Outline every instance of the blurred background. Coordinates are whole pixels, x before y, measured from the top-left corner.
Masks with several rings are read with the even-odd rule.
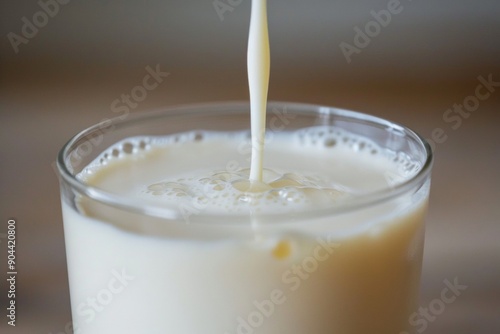
[[[268,10],[272,58],[269,99],[322,104],[371,113],[410,126],[435,144],[436,156],[423,271],[421,306],[428,307],[440,294],[446,279],[468,286],[455,301],[429,319],[425,333],[500,334],[500,109],[500,2],[496,0],[400,0],[354,0],[269,0]],[[166,73],[157,88],[130,103],[130,110],[134,113],[176,104],[226,100],[247,100],[246,49],[251,0],[132,1],[100,0],[75,1],[65,0],[0,1],[1,24],[0,29],[0,270],[6,274],[6,234],[8,218],[17,220],[17,327],[7,326],[4,313],[7,300],[6,280],[0,282],[0,333],[70,333],[69,324],[71,320],[58,183],[53,164],[60,148],[75,133],[92,124],[118,115],[111,104],[142,84],[149,67]]]

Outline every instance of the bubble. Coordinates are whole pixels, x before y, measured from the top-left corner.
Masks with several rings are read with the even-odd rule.
[[[127,142],[123,144],[122,147],[123,152],[128,153],[126,154],[130,154],[134,152],[134,145],[129,142]]]
[[[204,137],[202,133],[198,132],[196,134],[195,132],[194,141],[200,142],[198,141],[202,141]]]
[[[238,196],[237,196],[236,200],[239,202],[244,203],[250,203],[252,200],[251,196],[247,194],[243,194]]]
[[[241,179],[236,181],[232,182],[232,186],[236,189],[242,192],[248,192],[252,193],[263,192],[273,188],[271,186],[263,182],[256,181],[252,181],[245,179]]]
[[[148,186],[148,190],[153,191],[163,191],[167,188],[166,187],[164,183],[157,183],[159,184],[155,184]]]
[[[216,172],[218,173],[214,173],[212,177],[219,180],[226,181],[226,182],[231,180],[234,176],[234,175],[228,172]]]
[[[217,180],[212,180],[208,183],[213,186],[210,188],[215,191],[221,191],[225,189],[226,187],[226,182],[222,181],[223,180],[219,180],[215,179]]]
[[[294,178],[287,177],[286,175],[270,183],[269,185],[274,188],[288,187],[293,186],[301,186],[302,184],[296,180],[292,179]]]
[[[288,202],[296,202],[300,200],[301,196],[299,191],[295,188],[291,188],[287,187],[280,190],[279,191],[279,196],[283,199]]]
[[[324,141],[324,145],[327,147],[334,147],[337,143],[337,141],[336,140],[332,138],[329,138]]]
[[[198,203],[199,204],[203,205],[207,205],[209,203],[209,199],[207,197],[203,196],[198,196],[196,199]]]
[[[356,142],[354,146],[353,144],[353,149],[356,151],[361,151],[366,147],[366,143],[361,141],[362,142]]]
[[[150,193],[156,196],[166,195],[170,194],[176,197],[184,197],[189,195],[189,187],[183,184],[176,182],[161,182],[152,184],[147,187],[146,193]]]
[[[209,178],[202,178],[198,180],[200,181],[199,182],[202,184],[207,184],[212,180]]]

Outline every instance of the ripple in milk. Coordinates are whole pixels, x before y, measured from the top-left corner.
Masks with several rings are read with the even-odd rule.
[[[120,142],[109,148],[79,174],[79,178],[89,184],[120,195],[161,206],[194,206],[209,214],[222,214],[271,213],[305,211],[342,204],[358,196],[393,186],[394,180],[402,181],[413,175],[420,166],[401,155],[382,149],[370,140],[331,126],[319,126],[291,132],[269,133],[266,139],[263,178],[263,182],[249,182],[249,166],[251,152],[250,132],[218,132],[196,131],[161,137],[134,137]]]

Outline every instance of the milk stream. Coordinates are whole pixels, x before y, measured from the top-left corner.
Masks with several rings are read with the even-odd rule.
[[[267,15],[267,0],[252,0],[252,6],[250,28],[249,32],[247,62],[248,70],[248,78],[250,95],[251,117],[252,152],[250,174],[250,180],[255,181],[262,182],[263,174],[263,156],[265,136],[266,110],[270,68],[270,54],[268,30]]]

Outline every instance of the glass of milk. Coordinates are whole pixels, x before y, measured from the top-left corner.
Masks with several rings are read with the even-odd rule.
[[[72,138],[59,153],[58,161],[72,310],[75,333],[90,334],[112,333],[233,334],[365,334],[412,333],[409,317],[417,308],[424,237],[424,220],[428,201],[432,155],[429,145],[418,135],[407,128],[373,116],[329,107],[292,103],[272,102],[268,104],[262,182],[250,182],[248,177],[251,149],[249,107],[246,103],[223,103],[177,107],[149,113],[132,114],[90,127]]]

